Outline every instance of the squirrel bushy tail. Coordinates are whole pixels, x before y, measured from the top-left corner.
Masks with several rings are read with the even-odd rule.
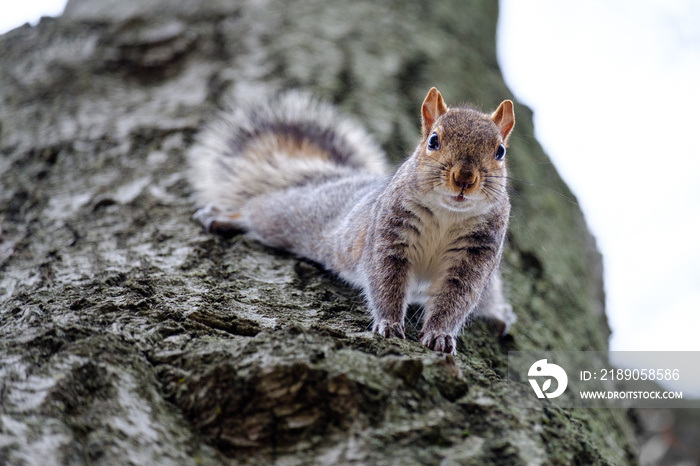
[[[227,107],[198,138],[198,143],[190,154],[190,176],[200,203],[240,207],[251,198],[296,186],[325,181],[354,173],[383,174],[388,173],[388,165],[384,153],[376,142],[362,127],[337,113],[333,107],[299,91],[287,91],[265,101],[251,100],[231,101]]]

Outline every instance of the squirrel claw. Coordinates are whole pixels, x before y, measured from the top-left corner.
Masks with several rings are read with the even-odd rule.
[[[386,321],[381,321],[373,325],[373,331],[378,333],[386,338],[395,337],[402,339],[406,339],[405,334],[404,326],[401,322],[391,323],[391,324]]]
[[[433,332],[425,332],[421,331],[418,336],[423,345],[437,352],[442,352],[454,355],[457,355],[456,346],[456,339],[453,335],[447,334],[441,334]]]

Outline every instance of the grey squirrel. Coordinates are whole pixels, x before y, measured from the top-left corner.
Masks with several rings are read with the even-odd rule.
[[[265,101],[235,102],[203,131],[190,154],[190,179],[202,207],[194,216],[211,232],[246,231],[248,235],[269,246],[284,249],[317,262],[351,284],[361,288],[373,318],[373,330],[386,337],[405,338],[404,321],[408,303],[416,302],[424,305],[424,321],[419,336],[421,343],[436,351],[456,354],[456,338],[468,318],[479,315],[497,320],[504,335],[516,318],[503,296],[499,268],[511,207],[506,189],[506,146],[515,122],[512,101],[506,100],[490,115],[468,107],[447,107],[439,91],[432,87],[422,105],[422,138],[415,150],[392,175],[382,149],[364,129],[342,116],[331,106],[299,92],[289,91]]]

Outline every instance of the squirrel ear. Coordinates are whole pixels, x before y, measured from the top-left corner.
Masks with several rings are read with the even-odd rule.
[[[491,116],[492,120],[500,129],[503,140],[507,143],[510,134],[515,124],[513,101],[506,100],[501,103],[496,111]]]
[[[432,87],[429,92],[422,105],[422,132],[423,138],[428,137],[434,123],[437,118],[447,112],[447,108],[439,91],[434,87]]]

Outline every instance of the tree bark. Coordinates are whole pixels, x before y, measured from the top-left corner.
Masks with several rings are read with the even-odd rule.
[[[194,208],[184,160],[200,126],[230,94],[263,93],[290,87],[309,89],[367,125],[396,162],[408,154],[419,138],[421,98],[435,84],[449,102],[470,101],[490,110],[511,96],[501,76],[495,54],[496,3],[491,0],[451,1],[301,1],[71,0],[62,17],[19,28],[0,38],[0,462],[12,464],[230,464],[328,464],[621,464],[636,458],[631,424],[626,411],[544,409],[524,398],[522,407],[505,402],[508,350],[606,350],[609,331],[604,311],[601,259],[573,197],[534,139],[529,109],[516,105],[517,124],[509,150],[514,210],[503,267],[506,290],[519,319],[510,336],[499,340],[490,324],[477,321],[464,330],[455,358],[431,352],[417,342],[416,320],[407,327],[408,340],[385,339],[372,333],[361,296],[313,264],[238,236],[226,239],[207,235],[191,217]]]

